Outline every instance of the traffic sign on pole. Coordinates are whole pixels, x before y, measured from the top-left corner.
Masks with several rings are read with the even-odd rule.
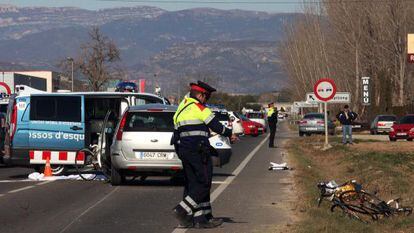
[[[337,91],[337,89],[334,80],[328,78],[324,78],[317,81],[317,82],[314,86],[314,93],[317,99],[325,103],[324,109],[325,121],[325,140],[324,151],[332,147],[329,145],[328,134],[328,124],[327,107],[328,101],[334,98]]]
[[[320,79],[314,86],[314,93],[319,100],[324,102],[328,101],[334,97],[337,91],[336,86],[333,80],[328,78],[324,78],[326,79]]]

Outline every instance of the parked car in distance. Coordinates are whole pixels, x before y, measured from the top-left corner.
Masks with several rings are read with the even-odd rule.
[[[389,133],[389,137],[390,141],[396,141],[400,139],[407,139],[408,141],[412,141],[414,137],[414,114],[410,114],[403,117],[398,121],[393,124]]]
[[[257,123],[256,123],[252,121],[248,118],[245,116],[240,114],[240,119],[241,119],[244,130],[244,134],[246,135],[257,136],[259,135],[258,126],[257,128]]]
[[[324,114],[322,113],[307,113],[303,118],[303,119],[299,121],[299,136],[303,136],[306,135],[310,136],[312,134],[324,134],[325,132],[325,127]],[[330,120],[328,122],[328,131],[330,135],[335,135],[335,127],[334,123]]]
[[[397,121],[397,117],[394,115],[377,115],[373,121],[372,121],[370,129],[371,134],[374,135],[380,133],[389,133],[393,124]]]
[[[242,122],[238,113],[231,111],[229,111],[230,121],[232,121],[233,131],[234,134],[239,135],[244,134],[244,130]]]
[[[250,120],[258,123],[262,125],[259,130],[263,130],[263,132],[266,132],[267,130],[267,123],[266,114],[262,112],[258,111],[251,111],[246,113],[246,117],[250,119]]]
[[[232,123],[230,119],[230,116],[226,110],[213,110],[213,112],[218,120],[222,124],[226,127],[232,129],[233,129]]]

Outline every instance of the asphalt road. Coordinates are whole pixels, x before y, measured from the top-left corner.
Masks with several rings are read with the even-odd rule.
[[[182,229],[175,229],[177,223],[171,214],[171,210],[180,200],[182,196],[182,186],[172,184],[169,179],[161,177],[149,177],[145,182],[133,181],[124,186],[114,187],[106,183],[98,181],[87,182],[81,181],[52,181],[32,182],[24,181],[32,170],[23,168],[12,168],[0,167],[0,232],[5,233],[29,232],[33,233],[88,232],[158,232],[175,233],[187,231]],[[216,216],[225,218],[225,224],[213,232],[262,232],[267,229],[290,221],[286,213],[285,208],[281,205],[288,195],[288,188],[291,183],[286,181],[288,176],[288,171],[267,171],[269,161],[282,162],[282,148],[274,149],[267,148],[266,134],[255,138],[251,137],[243,137],[238,143],[233,146],[233,155],[230,163],[222,168],[215,169],[212,195],[213,201],[213,209]],[[277,135],[277,144],[281,145],[283,140],[293,135],[287,131],[287,127],[283,126],[281,131]],[[192,229],[186,232],[196,232]]]

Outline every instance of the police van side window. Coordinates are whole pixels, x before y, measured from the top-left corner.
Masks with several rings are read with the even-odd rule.
[[[81,122],[81,98],[74,96],[32,96],[31,101],[30,120],[54,121],[73,122]]]

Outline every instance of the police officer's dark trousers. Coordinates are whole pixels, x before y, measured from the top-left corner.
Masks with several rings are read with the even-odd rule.
[[[192,214],[194,222],[203,222],[208,221],[212,217],[210,201],[210,192],[212,180],[212,172],[213,170],[211,158],[209,155],[198,152],[180,150],[180,154],[179,156],[182,161],[185,180],[184,194],[183,201],[179,204],[186,209],[189,215]]]
[[[273,123],[269,124],[270,133],[269,140],[269,147],[274,147],[274,142],[276,131],[277,125],[276,123]]]

